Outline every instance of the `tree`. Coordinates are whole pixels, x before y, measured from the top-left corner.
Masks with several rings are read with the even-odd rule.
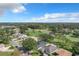
[[[50,26],[49,29],[51,31],[54,33],[58,32],[57,31],[56,27],[54,26]]]
[[[10,38],[10,37],[6,35],[7,36],[3,35],[5,36],[1,35],[0,36],[0,43],[7,44],[9,44]]]
[[[31,38],[28,38],[22,42],[23,47],[27,50],[31,50],[36,48],[37,46],[37,44],[35,40]]]
[[[72,42],[74,43],[74,47],[73,45],[71,52],[74,54],[72,55],[79,55],[79,42]]]
[[[41,34],[40,36],[39,34],[39,39],[43,41],[45,41],[51,43],[53,42],[54,37],[48,34]]]
[[[0,35],[8,35],[9,36],[13,34],[14,33],[13,29],[9,28],[3,28],[5,29],[0,29]]]
[[[43,54],[39,51],[39,50],[35,50],[32,52],[32,56],[39,56]]]
[[[21,25],[23,26],[19,26],[20,30],[20,33],[25,33],[25,29],[26,30],[29,28],[27,26]]]
[[[75,37],[79,37],[79,31],[74,31],[72,36]]]
[[[55,38],[55,41],[54,41],[56,45],[60,48],[65,48],[63,49],[71,50],[73,46],[74,45],[72,41],[68,39],[63,35],[59,34],[57,34]]]

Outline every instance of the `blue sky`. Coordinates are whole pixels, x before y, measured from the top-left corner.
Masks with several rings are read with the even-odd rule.
[[[19,3],[15,4],[10,4],[10,6],[7,2],[7,4],[0,4],[0,15],[1,13],[0,18],[0,22],[79,22],[79,4],[77,3],[71,3],[73,4],[69,3],[30,3],[26,4],[28,3],[24,4],[17,4]]]

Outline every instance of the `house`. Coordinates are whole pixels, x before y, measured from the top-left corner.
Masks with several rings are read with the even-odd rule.
[[[11,40],[10,43],[12,46],[17,47],[22,47],[22,43],[21,45],[17,38],[15,38]]]
[[[45,46],[45,48],[44,52],[47,54],[53,53],[57,48],[57,46],[53,44],[47,44],[49,45]]]
[[[5,45],[4,44],[0,44],[0,51],[4,51],[5,49]]]
[[[37,47],[39,51],[40,49],[43,53],[45,49],[46,42],[42,41],[39,41]]]
[[[57,49],[57,46],[53,44],[47,44],[47,42],[41,41],[39,42],[37,48],[38,46],[38,50],[42,51],[43,53],[47,55],[47,54],[52,53]]]
[[[54,52],[59,56],[72,56],[72,52],[68,51],[64,49],[60,48],[61,49],[58,49]]]
[[[0,44],[0,52],[13,52],[15,50],[10,49],[9,50],[10,46],[6,47],[4,44]]]
[[[27,35],[23,34],[20,34],[18,38],[24,40],[27,38]]]
[[[24,40],[27,38],[27,35],[19,33],[15,33],[14,35],[13,33],[13,36],[19,39]]]

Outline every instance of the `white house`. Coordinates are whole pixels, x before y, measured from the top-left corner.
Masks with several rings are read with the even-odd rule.
[[[10,49],[9,50],[10,46],[6,47],[4,44],[0,44],[0,51],[3,52],[13,52],[15,50]]]
[[[13,33],[13,36],[19,39],[24,40],[27,38],[27,35],[19,33],[15,33],[14,35]]]

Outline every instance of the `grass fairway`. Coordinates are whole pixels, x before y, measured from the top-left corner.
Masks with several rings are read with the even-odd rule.
[[[12,52],[0,52],[0,56],[11,56]]]
[[[66,35],[66,39],[67,38],[74,42],[79,42],[79,38],[71,37],[70,35]]]
[[[36,36],[36,37],[47,32],[42,31],[44,32],[37,30],[39,31],[31,29],[29,30],[26,31],[26,32],[28,36]]]

